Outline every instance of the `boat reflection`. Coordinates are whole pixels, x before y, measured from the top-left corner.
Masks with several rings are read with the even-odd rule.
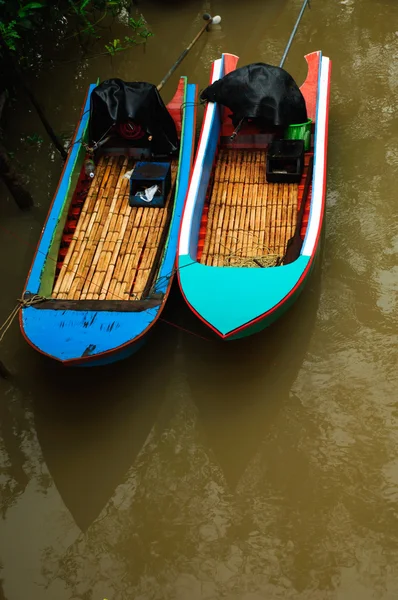
[[[208,341],[192,336],[184,336],[183,343],[184,367],[189,385],[208,444],[220,466],[231,490],[235,490],[245,470],[262,442],[271,436],[273,428],[279,426],[278,415],[283,407],[294,400],[291,390],[305,358],[315,325],[320,296],[321,280],[321,265],[319,260],[306,288],[295,304],[284,316],[263,332],[237,341],[227,342],[210,338],[211,332],[187,311],[184,315],[185,327],[200,335],[209,337]]]
[[[37,383],[32,393],[34,416],[38,439],[48,468],[63,501],[81,530],[85,531],[98,516],[138,455],[153,426],[164,397],[164,390],[168,383],[170,367],[177,338],[177,330],[160,322],[146,345],[132,358],[106,367],[86,369],[65,369],[53,363],[42,360],[36,364]],[[169,307],[164,317],[173,320],[173,308]]]

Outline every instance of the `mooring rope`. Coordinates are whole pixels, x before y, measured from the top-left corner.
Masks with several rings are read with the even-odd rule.
[[[45,297],[38,295],[34,295],[27,299],[19,299],[17,304],[12,311],[0,328],[0,342],[2,341],[5,335],[15,319],[18,314],[20,309],[29,307],[49,299]]]

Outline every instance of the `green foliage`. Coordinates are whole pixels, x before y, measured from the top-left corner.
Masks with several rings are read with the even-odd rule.
[[[112,56],[119,52],[127,49],[134,45],[146,42],[148,38],[152,36],[153,34],[147,27],[145,20],[141,17],[137,21],[130,17],[128,24],[133,31],[133,35],[126,35],[124,38],[124,44],[122,44],[120,39],[115,39],[107,44],[105,44],[106,51]]]
[[[138,20],[134,20],[133,18],[129,18],[129,25],[137,35],[145,40],[146,40],[154,34],[152,32],[148,30],[146,22],[141,16]]]
[[[0,34],[5,43],[8,47],[10,49],[14,51],[16,50],[16,42],[20,37],[20,36],[16,29],[16,21],[14,20],[8,23],[4,23],[0,21]]]
[[[17,14],[19,19],[23,20],[32,15],[35,10],[43,8],[46,4],[39,2],[32,2],[27,4],[19,9]]]
[[[131,4],[131,0],[56,0],[42,0],[34,2],[24,2],[24,0],[0,0],[0,39],[3,52],[0,47],[0,60],[5,47],[16,54],[20,62],[28,56],[40,52],[41,34],[48,37],[48,32],[55,31],[63,31],[61,38],[66,39],[76,37],[85,53],[87,54],[89,44],[96,43],[102,36],[103,30],[99,24],[104,19],[108,17],[114,18],[125,15]],[[130,18],[126,26],[133,32],[125,36],[123,40],[117,39],[112,40],[105,44],[106,52],[112,56],[134,45],[146,42],[153,34],[149,30],[143,18],[136,19]],[[65,35],[66,28],[75,30],[71,34]]]
[[[122,50],[123,50],[123,48],[120,43],[120,39],[114,39],[114,40],[105,45],[105,47],[108,53],[112,56],[113,56],[118,52]]]
[[[31,135],[27,135],[25,139],[30,145],[35,146],[33,145],[40,146],[43,142],[44,141],[43,139],[38,133],[34,133]]]

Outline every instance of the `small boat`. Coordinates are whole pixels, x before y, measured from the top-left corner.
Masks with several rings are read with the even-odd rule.
[[[20,315],[21,330],[28,343],[41,353],[67,365],[94,366],[109,363],[127,357],[139,348],[149,331],[159,318],[170,291],[174,272],[179,229],[192,165],[196,119],[196,87],[181,76],[175,95],[165,107],[156,86],[144,82],[126,83],[119,79],[113,79],[89,88],[64,168],[41,235],[25,287]]]
[[[253,121],[240,122],[234,130],[231,110],[215,102],[207,103],[180,231],[178,254],[178,278],[181,291],[192,311],[221,338],[231,340],[253,334],[270,325],[292,304],[302,290],[312,269],[319,244],[324,216],[326,188],[326,169],[331,62],[318,51],[305,56],[309,69],[304,84],[297,89],[307,113],[309,123],[307,151],[302,140],[302,170],[295,183],[274,182],[268,173],[278,139],[276,132],[258,128]],[[210,85],[236,70],[238,57],[230,54],[223,54],[221,58],[213,62]],[[274,177],[283,179],[288,171],[275,168]]]

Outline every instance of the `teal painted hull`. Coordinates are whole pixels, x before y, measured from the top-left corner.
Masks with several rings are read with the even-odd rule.
[[[231,126],[226,115],[216,104],[209,102],[206,107],[199,143],[187,196],[180,234],[178,253],[178,281],[185,300],[196,316],[223,340],[235,340],[250,336],[268,327],[278,319],[294,304],[307,283],[318,253],[325,209],[328,125],[331,69],[331,61],[319,51],[306,56],[308,67],[307,77],[301,88],[307,107],[307,114],[314,124],[310,153],[313,157],[310,186],[306,186],[308,171],[303,173],[301,202],[305,193],[309,193],[305,208],[305,220],[301,212],[298,233],[302,238],[299,249],[293,258],[273,266],[262,268],[239,266],[239,262],[226,261],[227,238],[234,232],[235,247],[244,244],[247,236],[263,233],[270,241],[268,252],[283,257],[284,253],[275,242],[277,237],[273,227],[276,222],[281,223],[281,218],[277,218],[273,200],[280,191],[277,187],[270,197],[263,172],[257,172],[253,179],[247,169],[240,166],[241,158],[233,153],[226,163],[233,167],[223,167],[225,156],[238,149],[240,156],[253,150],[257,153],[255,160],[261,162],[263,155],[259,156],[273,139],[273,134],[259,132],[250,125],[243,127],[237,139],[231,144]],[[238,57],[224,53],[220,59],[214,61],[209,82],[214,83],[236,68]],[[243,206],[239,222],[235,222],[237,213],[231,206]],[[242,214],[246,220],[249,213],[251,222],[244,221],[242,238]],[[242,176],[251,191],[242,188]],[[249,258],[254,251],[251,243],[248,249]],[[285,193],[290,197],[294,190],[290,188]],[[297,227],[293,222],[285,226]],[[258,206],[262,215],[259,220]]]
[[[310,277],[313,270],[314,260],[307,274],[295,292],[279,307],[270,314],[263,317],[251,325],[249,325],[244,329],[235,335],[226,338],[227,341],[241,339],[259,333],[270,326],[287,312],[294,304],[303,291]]]

